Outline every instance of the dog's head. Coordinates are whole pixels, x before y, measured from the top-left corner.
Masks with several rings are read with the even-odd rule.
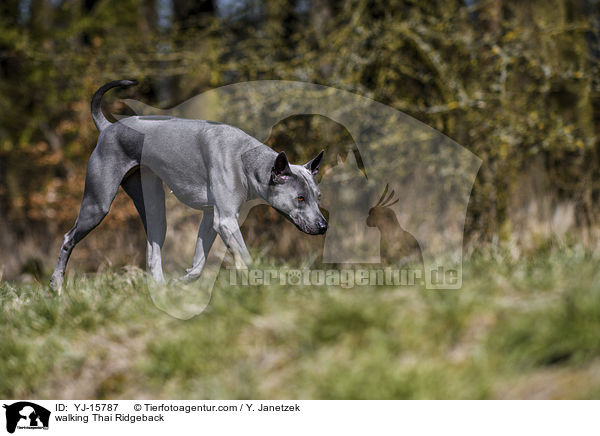
[[[268,193],[268,202],[296,226],[302,232],[313,235],[324,234],[327,229],[327,223],[319,208],[320,192],[314,177],[318,171],[324,153],[322,150],[317,156],[305,165],[290,165],[284,152],[279,153],[272,164]]]

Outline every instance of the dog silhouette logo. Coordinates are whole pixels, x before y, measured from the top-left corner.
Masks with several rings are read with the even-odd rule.
[[[358,268],[368,264],[380,270],[419,270],[426,289],[460,289],[462,285],[463,240],[466,215],[472,189],[482,160],[466,148],[431,127],[400,111],[366,97],[343,90],[304,82],[266,80],[236,83],[207,91],[171,108],[154,108],[136,100],[122,100],[137,116],[114,114],[119,128],[142,140],[139,149],[140,168],[149,168],[150,176],[135,178],[135,195],[159,199],[164,196],[163,182],[151,174],[153,168],[177,179],[171,184],[177,184],[195,171],[183,155],[173,151],[172,138],[165,136],[177,130],[153,126],[167,126],[171,116],[175,123],[195,123],[206,120],[228,126],[267,146],[275,127],[293,116],[321,116],[343,128],[348,139],[342,142],[312,144],[326,151],[319,178],[315,178],[322,201],[317,201],[319,210],[327,211],[328,227],[321,246],[311,253],[304,268],[308,269],[321,254],[321,262],[327,269]],[[202,222],[191,267],[187,269],[186,281],[202,277],[201,292],[185,294],[186,298],[172,298],[168,287],[152,286],[149,293],[158,308],[177,318],[188,319],[204,311],[208,305],[228,250],[233,254],[236,267],[248,264],[236,250],[231,250],[221,239],[213,236],[214,222],[212,215],[203,213]],[[281,198],[290,199],[289,208],[281,211],[288,220],[292,211],[298,218],[306,204],[303,195],[296,197],[290,192],[280,197],[273,195],[253,199],[240,206],[229,222],[236,232],[234,246],[246,248],[237,227],[243,224],[251,208]],[[146,221],[147,234],[158,235],[149,252],[157,261],[152,263],[157,278],[162,278],[161,252],[167,217],[155,214],[152,204],[164,205],[164,199],[154,203],[138,200],[138,211]],[[234,184],[248,176],[237,162],[229,173],[222,172],[224,179]],[[203,203],[193,207],[196,194],[181,189],[180,195],[192,209],[200,209]],[[248,197],[244,184],[235,195],[222,197],[242,200]],[[224,149],[221,143],[214,150],[214,158],[224,159]],[[237,153],[237,146],[231,146],[231,153]],[[176,195],[168,181],[164,180],[169,189]],[[167,156],[170,164],[163,165]],[[153,214],[157,219],[146,219]]]
[[[51,412],[43,407],[31,402],[22,401],[7,405],[2,405],[6,410],[6,428],[9,433],[14,433],[16,429],[48,429],[50,416]]]

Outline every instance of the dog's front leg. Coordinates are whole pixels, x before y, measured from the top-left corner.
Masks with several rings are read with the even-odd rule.
[[[199,229],[192,267],[186,270],[187,274],[182,279],[186,281],[192,281],[198,279],[201,274],[209,254],[211,248],[214,242],[217,233],[214,228],[214,211],[211,209],[204,210],[202,220]]]
[[[244,241],[238,224],[237,217],[230,215],[221,215],[218,210],[215,213],[213,226],[215,231],[219,234],[225,244],[231,252],[233,254],[236,267],[248,267],[252,262],[250,255]]]

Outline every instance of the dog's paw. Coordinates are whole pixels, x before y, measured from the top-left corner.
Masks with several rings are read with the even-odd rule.
[[[50,280],[50,288],[54,291],[59,295],[61,294],[63,284],[64,280],[64,275],[60,274],[53,274]]]
[[[185,283],[189,283],[194,281],[198,279],[201,276],[198,274],[189,272],[193,270],[189,270],[187,274],[180,278],[181,282]]]

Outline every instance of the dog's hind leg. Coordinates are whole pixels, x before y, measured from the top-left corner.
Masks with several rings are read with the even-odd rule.
[[[126,193],[131,197],[144,225],[147,238],[147,265],[150,272],[155,281],[159,283],[165,283],[162,268],[161,250],[165,240],[166,228],[165,195],[162,180],[157,176],[148,167],[140,167],[126,178],[121,184]]]
[[[124,178],[120,184],[123,189],[132,200],[141,219],[145,232],[147,232],[146,212],[145,210],[141,179],[141,171],[139,167]]]
[[[213,229],[214,213],[214,209],[205,209],[203,212],[203,217],[199,229],[192,267],[186,270],[187,274],[182,279],[186,281],[193,281],[200,277],[211,248],[215,240],[217,232]]]
[[[89,160],[86,176],[84,193],[79,213],[73,228],[65,234],[58,258],[57,263],[50,282],[51,287],[60,293],[64,279],[64,274],[68,260],[75,245],[79,242],[102,221],[108,212],[116,194],[121,180],[130,168],[132,164],[115,165],[113,161],[104,158],[102,149],[97,146]]]
[[[122,181],[121,185],[126,193],[130,196],[140,216],[146,232],[147,242],[147,265],[149,270],[155,281],[161,284],[165,282],[162,269],[162,264],[161,251],[166,235],[166,219],[164,189],[161,179],[157,176],[147,167],[140,167],[130,174]]]

